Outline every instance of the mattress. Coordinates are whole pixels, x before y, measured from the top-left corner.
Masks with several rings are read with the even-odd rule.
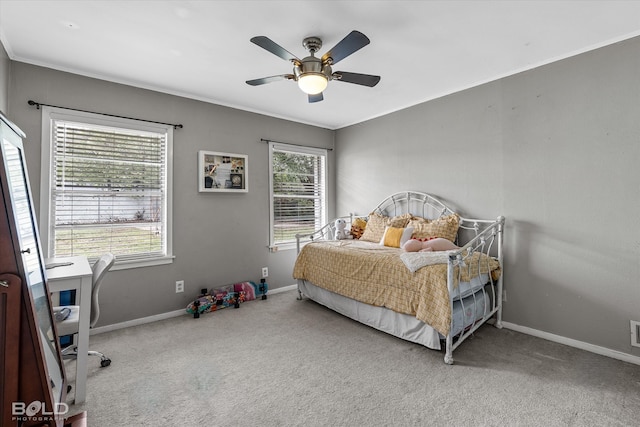
[[[410,254],[398,248],[390,248],[373,242],[347,241],[317,241],[306,244],[301,250],[296,260],[293,272],[294,278],[308,281],[324,289],[367,304],[386,308],[415,317],[446,335],[451,328],[451,306],[448,285],[448,256],[443,258],[441,252],[425,253],[410,253],[430,262],[413,272],[402,259],[402,255]],[[471,279],[484,274],[499,274],[499,265],[497,261],[479,252],[473,252],[463,259],[459,265],[453,266],[453,276],[452,291],[459,287],[458,281],[470,283],[460,290],[463,295],[484,284],[487,276],[475,281]]]
[[[420,344],[435,350],[441,350],[441,340],[445,337],[429,325],[410,315],[396,312],[387,308],[369,305],[324,289],[304,280],[298,280],[298,289],[310,299],[343,315],[359,322],[408,341]],[[490,299],[488,294],[481,291],[454,302],[452,317],[452,335],[456,335],[473,325],[474,321],[482,319],[490,310]],[[469,283],[467,289],[471,289],[473,285]]]

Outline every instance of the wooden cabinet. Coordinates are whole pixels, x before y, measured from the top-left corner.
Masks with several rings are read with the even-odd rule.
[[[20,325],[21,291],[22,284],[20,278],[14,274],[0,274],[0,281],[0,329],[0,342],[4,348],[0,361],[0,385],[2,389],[0,401],[0,412],[3,416],[0,425],[6,425],[5,414],[12,414],[12,404],[18,400],[18,380]],[[5,230],[0,230],[0,236],[6,236]],[[5,258],[1,255],[0,260]]]
[[[0,425],[28,427],[41,426],[66,427],[68,407],[65,402],[67,385],[51,308],[50,296],[27,172],[22,142],[24,134],[0,112],[0,356]],[[80,416],[75,418],[82,423],[85,418]]]

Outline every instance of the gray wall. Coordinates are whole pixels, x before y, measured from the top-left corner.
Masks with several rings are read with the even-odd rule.
[[[489,218],[505,215],[507,219],[505,242],[505,285],[507,293],[503,316],[507,322],[638,356],[640,349],[630,346],[629,319],[640,320],[640,172],[636,165],[640,156],[640,39],[633,39],[432,101],[370,121],[339,130],[336,135],[336,214],[352,212],[364,214],[390,193],[405,189],[423,190],[442,198],[467,216]]]
[[[245,280],[259,281],[262,266],[269,267],[269,284],[272,289],[293,284],[292,270],[296,250],[268,252],[269,227],[268,144],[260,142],[260,138],[331,148],[335,142],[333,131],[151,91],[89,78],[12,61],[12,77],[9,94],[10,106],[9,116],[27,134],[26,155],[36,205],[40,198],[41,111],[27,105],[29,99],[48,104],[185,125],[174,132],[173,233],[175,262],[170,265],[114,271],[107,275],[100,294],[101,314],[98,326],[111,324],[185,308],[201,289],[224,285]],[[247,154],[249,192],[241,194],[197,193],[197,151],[207,150]],[[175,280],[185,280],[185,293],[175,294]],[[334,176],[333,151],[329,153],[329,178]],[[333,215],[333,202],[330,200],[329,213]],[[333,188],[333,178],[328,185]]]
[[[294,254],[290,251],[267,253],[268,225],[267,146],[258,142],[261,137],[325,147],[337,146],[330,156],[330,189],[336,189],[336,210],[331,202],[330,214],[366,213],[389,193],[408,188],[430,192],[468,216],[492,218],[501,215],[507,216],[505,282],[508,298],[504,315],[508,322],[635,355],[640,351],[629,344],[629,319],[640,320],[640,197],[640,174],[635,166],[640,153],[640,60],[637,55],[640,40],[634,39],[442,98],[335,132],[172,96],[9,61],[0,48],[0,106],[27,134],[27,156],[37,204],[40,178],[40,113],[27,105],[28,98],[52,104],[184,124],[185,128],[175,132],[174,159],[174,265],[111,272],[101,295],[102,311],[100,326],[183,308],[200,288],[259,278],[260,266],[269,266],[271,287],[290,285]],[[249,154],[251,192],[241,195],[196,193],[196,153],[200,148]],[[175,295],[174,281],[185,279],[186,293]]]
[[[7,114],[8,110],[8,94],[10,75],[10,61],[6,51],[1,41],[0,42],[0,110]]]

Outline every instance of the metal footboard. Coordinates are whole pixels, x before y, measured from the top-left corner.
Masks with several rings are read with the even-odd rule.
[[[481,290],[472,294],[473,301],[472,305],[473,311],[472,324],[454,336],[451,331],[446,337],[446,346],[444,360],[446,364],[453,364],[453,352],[465,339],[471,335],[483,324],[495,315],[495,324],[496,328],[502,328],[502,311],[503,275],[501,270],[498,280],[494,280],[488,265],[490,257],[497,260],[501,269],[503,264],[503,231],[505,218],[501,216],[494,222],[479,220],[462,220],[469,223],[468,229],[476,230],[477,235],[460,249],[449,256],[447,275],[448,289],[450,297],[450,306],[452,314],[455,302],[459,302],[464,314],[465,306],[464,295],[454,296],[456,283],[459,283],[463,269],[469,269],[473,267],[470,261],[473,254],[477,252],[487,255],[487,257],[478,257],[477,264],[486,263],[489,281]],[[489,307],[484,305],[483,313],[477,312],[479,306],[475,301],[480,298],[489,301]],[[481,271],[481,265],[477,265],[478,271]],[[453,321],[451,325],[453,329]]]

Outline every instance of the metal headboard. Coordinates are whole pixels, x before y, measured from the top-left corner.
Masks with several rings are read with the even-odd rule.
[[[458,213],[438,199],[424,192],[412,191],[405,191],[390,195],[377,205],[371,212],[386,216],[392,217],[409,213],[414,216],[433,220],[446,215],[456,214]],[[484,230],[494,224],[496,220],[486,220],[465,218],[460,216],[458,236],[455,243],[462,246],[474,239]],[[297,248],[299,253],[301,243],[312,240],[325,239],[333,239],[335,234],[335,227],[333,221],[320,229],[308,234],[296,234]],[[354,219],[359,216],[364,218],[368,215],[359,215],[351,214],[342,218],[347,222],[347,227],[350,227]]]
[[[378,214],[392,217],[407,213],[424,218],[431,219],[435,219],[442,216],[455,213],[455,211],[431,195],[422,192],[410,191],[396,193],[388,197],[379,204],[373,211]]]

